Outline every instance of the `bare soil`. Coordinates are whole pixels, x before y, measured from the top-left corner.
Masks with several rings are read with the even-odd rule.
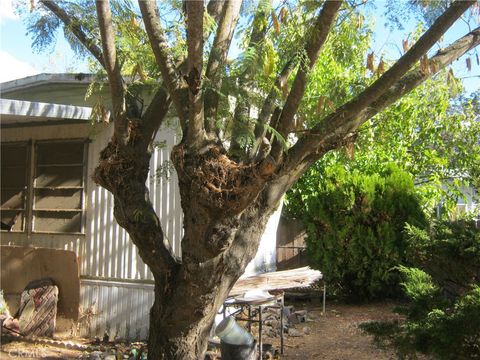
[[[327,303],[326,313],[322,314],[321,306],[312,304],[303,306],[316,321],[296,325],[297,329],[308,334],[298,337],[286,337],[285,351],[281,359],[299,359],[346,360],[371,360],[396,359],[395,353],[391,350],[383,350],[376,347],[373,343],[373,337],[367,334],[358,327],[363,322],[396,319],[399,315],[392,313],[395,303],[380,303],[361,305],[352,305]],[[297,304],[296,308],[303,308]]]
[[[384,350],[377,348],[372,341],[372,337],[362,331],[358,326],[363,322],[394,319],[399,316],[391,312],[395,304],[391,303],[380,303],[361,305],[354,305],[327,303],[326,313],[322,314],[321,304],[316,302],[304,304],[300,303],[293,304],[297,310],[307,310],[309,316],[313,321],[298,324],[294,327],[300,334],[296,337],[285,335],[285,352],[278,358],[287,360],[298,359],[313,360],[317,359],[328,360],[371,360],[396,359],[394,352],[390,349]],[[89,357],[85,352],[48,345],[21,341],[2,343],[0,351],[0,359],[77,359],[82,356]],[[278,343],[278,339],[270,339],[273,344]]]

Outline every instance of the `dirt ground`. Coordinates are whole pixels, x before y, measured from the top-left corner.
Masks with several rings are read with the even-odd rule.
[[[309,314],[316,321],[298,324],[296,328],[309,334],[298,337],[287,337],[284,355],[280,359],[298,359],[313,360],[317,359],[328,360],[371,360],[396,359],[394,352],[379,349],[372,343],[372,337],[358,328],[359,324],[369,321],[393,319],[399,316],[391,312],[395,305],[391,303],[379,303],[363,305],[332,304],[327,302],[326,315],[322,314],[321,305],[307,304],[303,307],[308,310]],[[296,308],[302,309],[301,304],[296,304]],[[304,331],[305,326],[309,328]]]
[[[287,360],[298,359],[313,360],[317,359],[328,360],[371,360],[396,359],[392,351],[378,349],[372,342],[372,338],[359,329],[358,325],[367,321],[392,319],[398,316],[390,312],[395,305],[391,303],[379,303],[363,305],[352,305],[327,303],[326,314],[322,314],[321,304],[315,303],[294,303],[295,310],[307,310],[309,316],[313,321],[297,324],[298,336],[285,336],[285,353],[278,358]],[[87,352],[43,344],[16,342],[3,342],[0,351],[0,359],[74,359],[91,357]],[[273,339],[273,343],[277,342]]]

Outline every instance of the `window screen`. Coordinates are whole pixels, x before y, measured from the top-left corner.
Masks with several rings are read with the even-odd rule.
[[[35,163],[33,187],[33,232],[70,233],[82,233],[84,174],[84,142],[50,142],[48,143],[37,143],[35,149]]]
[[[27,203],[26,198],[27,198],[28,160],[28,146],[26,143],[18,144],[2,144],[1,149],[1,202],[0,213],[1,229],[11,231],[25,231],[25,219]]]

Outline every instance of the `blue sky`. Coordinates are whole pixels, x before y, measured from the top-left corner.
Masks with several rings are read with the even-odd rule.
[[[0,0],[0,63],[2,64],[0,68],[0,82],[7,81],[27,76],[45,72],[50,72],[87,71],[86,65],[76,57],[69,48],[63,38],[59,37],[55,49],[50,53],[43,53],[39,54],[32,51],[30,37],[26,35],[26,28],[22,21],[15,15],[11,0]]]
[[[58,37],[56,46],[53,52],[37,54],[32,51],[30,37],[26,35],[26,27],[14,12],[12,0],[0,0],[0,82],[7,81],[44,72],[88,72],[86,64],[75,56],[61,36]],[[407,25],[406,31],[397,31],[391,32],[383,26],[384,20],[380,17],[376,20],[376,28],[373,47],[374,52],[379,55],[383,53],[390,58],[398,57],[400,54],[398,49],[401,48],[401,42],[412,29]],[[460,77],[469,91],[474,91],[480,88],[480,67],[476,62],[474,53],[472,59],[472,71],[466,70],[465,58],[462,58],[453,65],[456,76]],[[468,26],[464,23],[458,22],[446,35],[443,43],[447,44],[468,32]],[[377,0],[376,4],[379,9],[374,15],[381,12],[382,2]]]

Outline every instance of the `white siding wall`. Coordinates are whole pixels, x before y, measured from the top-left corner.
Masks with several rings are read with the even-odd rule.
[[[136,248],[130,240],[126,231],[117,224],[113,212],[113,195],[103,188],[95,184],[91,179],[91,175],[98,163],[98,154],[107,144],[111,136],[112,128],[96,135],[89,147],[88,169],[89,179],[87,189],[87,219],[85,251],[82,261],[82,275],[97,278],[140,280],[153,280],[152,275],[139,256]],[[175,129],[167,128],[157,134],[156,141],[165,143],[166,147],[156,147],[152,156],[148,184],[151,201],[161,221],[165,235],[179,257],[182,231],[182,213],[177,179],[174,171],[172,171],[169,178],[157,177],[155,173],[157,168],[169,160],[170,151],[175,143]]]
[[[82,314],[93,314],[90,316],[84,316],[81,325],[80,335],[90,337],[95,335],[101,337],[107,332],[112,340],[116,338],[141,339],[146,339],[148,335],[149,311],[154,299],[153,285],[119,282],[95,280],[82,280],[80,297],[81,301],[80,310]]]

